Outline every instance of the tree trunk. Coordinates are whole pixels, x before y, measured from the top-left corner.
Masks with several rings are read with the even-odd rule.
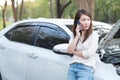
[[[11,0],[12,4],[12,7],[14,18],[15,23],[18,19],[17,16],[17,9],[15,7],[15,0]]]
[[[19,20],[22,20],[23,8],[24,4],[24,0],[21,1],[20,13]]]
[[[54,16],[53,11],[52,4],[53,6],[52,0],[50,0],[50,11],[52,19],[54,17],[53,14]]]
[[[57,18],[61,18],[63,13],[65,9],[71,2],[71,0],[68,0],[70,1],[66,3],[66,0],[64,0],[62,4],[61,5],[60,0],[56,0],[57,11],[56,9],[57,13],[56,16]]]
[[[4,10],[2,10],[2,14],[3,18],[2,16],[3,22],[3,28],[7,27],[6,26],[5,19],[5,14]]]
[[[60,0],[58,0],[56,1],[57,11],[56,9],[57,12],[56,17],[59,18],[61,17],[60,13],[61,11],[61,7]]]
[[[6,26],[5,19],[5,12],[6,10],[7,2],[6,0],[3,8],[1,5],[2,13],[3,24],[3,28],[7,27]]]
[[[93,20],[94,18],[94,0],[77,0],[78,5],[78,9],[84,9],[90,13],[92,17]]]

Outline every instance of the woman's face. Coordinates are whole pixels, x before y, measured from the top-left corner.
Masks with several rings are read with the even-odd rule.
[[[83,14],[80,18],[79,20],[81,24],[83,30],[88,30],[90,26],[91,21],[89,16]]]

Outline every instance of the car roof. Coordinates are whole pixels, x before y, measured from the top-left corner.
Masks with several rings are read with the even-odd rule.
[[[46,19],[51,21],[56,21],[61,23],[65,25],[73,25],[74,19],[65,19],[65,18],[42,18],[42,19]],[[40,18],[41,19],[41,18]]]
[[[39,19],[28,19],[19,21],[12,24],[5,28],[8,28],[4,30],[4,29],[0,31],[0,33],[2,33],[6,32],[6,31],[11,29],[12,27],[13,29],[13,26],[23,23],[30,22],[46,22],[51,23],[57,25],[63,29],[70,35],[72,35],[72,32],[68,29],[70,28],[66,27],[66,25],[61,23],[59,20],[53,19],[41,18],[37,18]]]
[[[74,19],[69,19],[55,18],[51,19],[53,18],[47,18],[48,20],[53,21],[57,21],[65,25],[72,25],[67,27],[71,27],[72,27],[74,23]],[[106,29],[110,30],[112,27],[113,26],[109,24],[104,22],[98,21],[92,21],[94,28],[99,28]],[[70,29],[71,29],[72,28],[70,28]]]
[[[110,24],[98,21],[94,21],[92,22],[95,29],[96,28],[101,28],[110,30],[112,28],[112,24],[111,26]]]

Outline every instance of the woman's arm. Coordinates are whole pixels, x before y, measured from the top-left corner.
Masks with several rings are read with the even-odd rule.
[[[79,39],[79,37],[77,35],[76,37],[70,40],[68,48],[67,47],[68,53],[73,54],[75,51],[76,46]]]
[[[71,37],[73,38],[69,41],[69,45],[67,49],[68,51],[68,53],[72,54],[76,53],[76,50],[75,50],[78,42],[80,38],[80,34],[79,30],[80,32],[80,27],[78,25],[76,28],[76,36],[75,37]]]
[[[98,35],[97,34],[93,35],[93,36],[90,40],[89,38],[90,42],[90,43],[88,47],[89,48],[85,48],[87,49],[81,51],[79,50],[75,50],[73,54],[74,54],[80,57],[87,58],[91,57],[94,53],[95,54],[98,47]]]

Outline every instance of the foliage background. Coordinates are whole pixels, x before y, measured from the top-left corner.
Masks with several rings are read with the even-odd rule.
[[[113,23],[115,23],[119,18],[120,20],[120,0],[93,0],[95,1],[94,6],[95,6],[94,15],[94,20],[99,21],[100,21],[112,24]],[[53,7],[52,5],[53,14],[54,16],[52,17],[50,11],[50,0],[35,0],[35,2],[31,2],[29,1],[24,3],[23,15],[22,19],[37,18],[41,18],[39,17],[45,18],[55,18],[56,12],[56,0],[51,0],[53,1],[52,3]],[[78,9],[77,6],[76,0],[72,0],[72,2],[66,9],[65,7],[65,11],[63,13],[62,18],[74,18],[74,15],[77,9]],[[11,21],[12,23],[13,21],[13,14],[11,5],[7,5],[6,16],[6,24],[9,25]],[[2,27],[2,12],[0,9],[0,30]],[[20,8],[18,5],[18,9]],[[63,1],[65,0],[60,0]],[[68,1],[70,0],[66,0]],[[19,12],[18,13],[19,15]]]

